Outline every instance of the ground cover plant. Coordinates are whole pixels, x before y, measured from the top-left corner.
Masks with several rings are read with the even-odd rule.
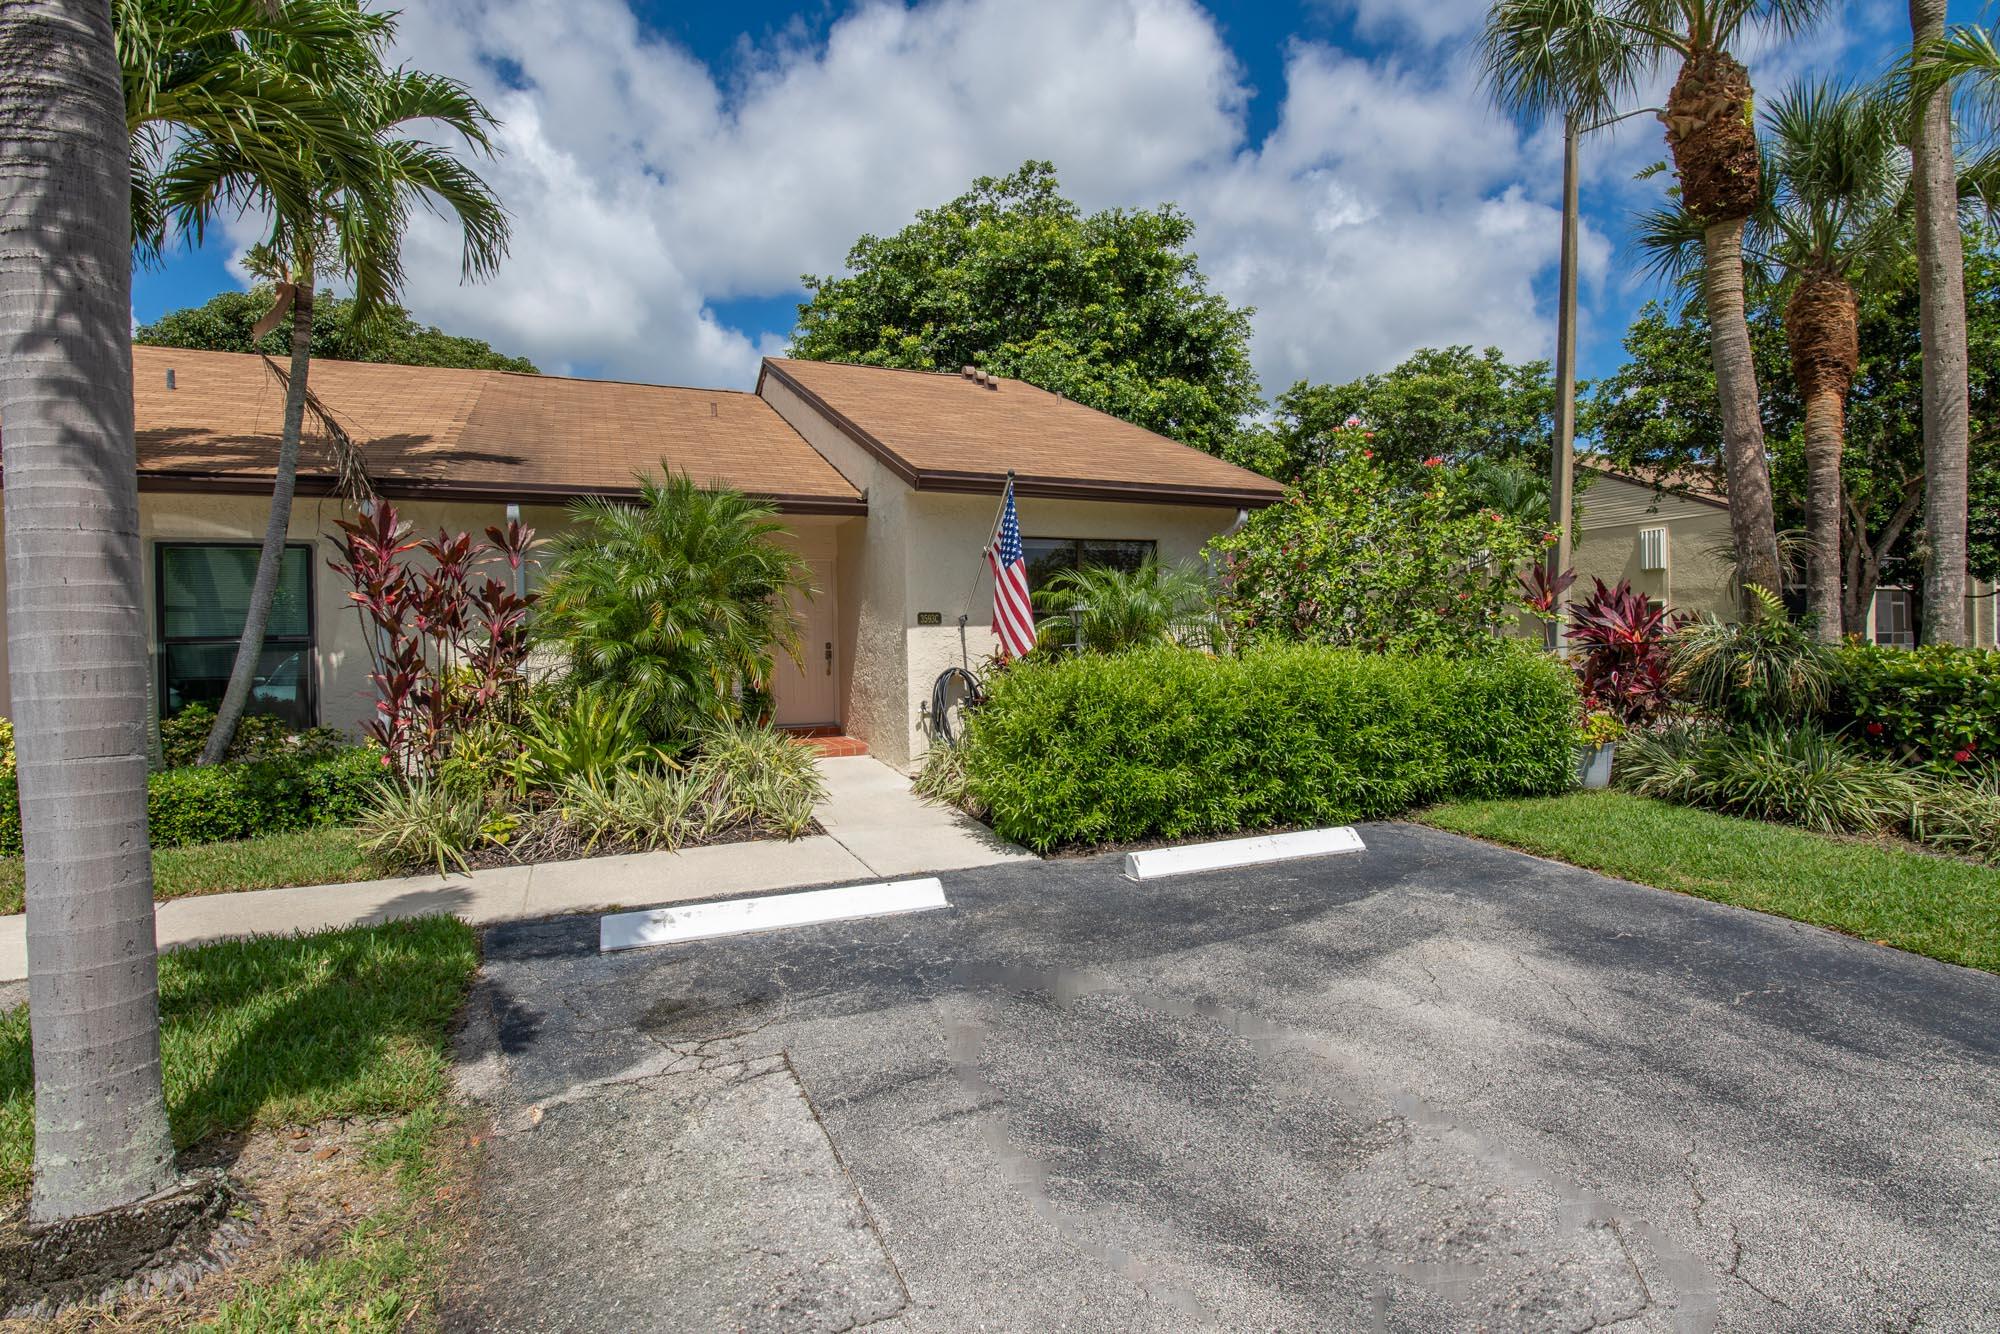
[[[970,716],[963,756],[965,793],[988,811],[998,833],[1038,849],[1200,835],[1388,816],[1446,796],[1560,792],[1573,784],[1577,693],[1569,671],[1554,660],[1513,644],[1493,643],[1483,655],[1390,656],[1314,645],[1264,646],[1228,658],[1169,647],[1022,665],[989,678],[987,702]]]
[[[160,961],[161,1045],[169,1115],[176,1144],[185,1151],[221,1135],[327,1125],[348,1118],[370,1118],[386,1129],[361,1150],[375,1168],[392,1173],[399,1186],[380,1209],[352,1217],[321,1254],[290,1260],[269,1281],[238,1289],[217,1315],[216,1327],[228,1329],[396,1329],[420,1317],[423,1296],[435,1290],[444,1251],[424,1203],[448,1184],[441,1152],[450,1139],[448,1030],[479,960],[476,932],[450,917],[431,917],[371,927],[212,944],[165,954]],[[16,1204],[28,1188],[33,1092],[26,1006],[0,1015],[0,1202]]]
[[[1806,922],[1954,963],[2000,973],[2000,871],[1890,845],[1840,838],[1612,791],[1539,798],[1464,801],[1435,806],[1421,813],[1422,822],[1641,883]]]

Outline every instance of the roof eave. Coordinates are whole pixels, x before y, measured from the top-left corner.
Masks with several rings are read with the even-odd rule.
[[[640,495],[637,485],[582,487],[542,483],[506,484],[458,482],[443,479],[378,479],[374,480],[379,495],[396,500],[558,504],[582,498],[632,499]],[[231,474],[178,471],[152,471],[139,473],[140,490],[158,492],[229,494],[269,494],[273,479]],[[783,514],[845,515],[862,516],[868,512],[865,496],[833,496],[745,491],[752,498],[770,502]],[[296,487],[301,494],[326,495],[336,492],[335,480],[319,475],[300,475]]]

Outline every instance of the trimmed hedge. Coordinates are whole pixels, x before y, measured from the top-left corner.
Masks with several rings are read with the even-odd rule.
[[[250,838],[262,835],[353,823],[361,816],[382,773],[380,752],[370,746],[358,746],[312,757],[170,769],[148,776],[149,835],[154,848]],[[0,855],[20,855],[22,848],[16,774],[0,773]]]
[[[1577,695],[1572,673],[1558,661],[1520,646],[1497,643],[1492,653],[1472,658],[1379,655],[1317,646],[1272,646],[1225,658],[1174,648],[1023,664],[991,678],[986,703],[970,717],[965,753],[969,789],[1002,835],[1037,849],[1326,824],[1390,816],[1438,799],[1557,793],[1574,786]]]
[[[1929,646],[1913,650],[1857,645],[1837,651],[1829,724],[1847,728],[1857,741],[1887,751],[1890,755],[1947,772],[1964,772],[1969,766],[2000,770],[2000,650]]]

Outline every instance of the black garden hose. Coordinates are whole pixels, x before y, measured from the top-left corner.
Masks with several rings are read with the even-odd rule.
[[[947,745],[956,746],[958,739],[951,722],[950,711],[952,705],[951,686],[955,681],[959,686],[958,702],[966,709],[977,708],[984,700],[984,692],[978,677],[963,666],[947,667],[935,680],[931,696],[930,711],[934,738]]]

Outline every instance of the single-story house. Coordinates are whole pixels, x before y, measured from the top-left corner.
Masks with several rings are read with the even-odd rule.
[[[1578,471],[1590,475],[1581,495],[1581,518],[1572,560],[1584,595],[1594,576],[1609,584],[1628,579],[1634,589],[1681,612],[1731,617],[1735,608],[1726,553],[1731,541],[1727,500],[1702,478],[1689,478],[1669,489],[1619,471],[1600,461],[1579,460]],[[1906,587],[1882,587],[1874,595],[1865,632],[1870,642],[1899,647],[1914,646],[1914,593]],[[1967,638],[1977,646],[2000,645],[2000,600],[1991,584],[1975,579],[1970,584],[1967,601]]]
[[[1249,510],[1279,498],[1278,485],[1199,451],[1017,380],[771,359],[750,393],[495,372],[320,361],[311,367],[312,389],[362,449],[373,486],[422,534],[443,528],[478,532],[515,514],[546,536],[562,531],[572,498],[635,494],[634,474],[668,468],[770,500],[785,519],[788,539],[810,565],[818,594],[796,610],[805,650],[803,668],[782,662],[773,690],[779,723],[844,730],[889,763],[902,766],[926,749],[930,687],[942,668],[990,654],[991,581],[982,558],[1007,472],[1014,472],[1020,524],[1035,575],[1078,562],[1133,564],[1190,557]],[[219,698],[234,654],[275,466],[285,388],[260,356],[146,347],[134,348],[140,515],[161,713]],[[257,686],[258,707],[307,723],[359,730],[374,708],[363,630],[329,561],[343,508],[330,455],[311,439],[303,450],[287,561]],[[0,713],[7,712],[4,636],[0,636]]]

